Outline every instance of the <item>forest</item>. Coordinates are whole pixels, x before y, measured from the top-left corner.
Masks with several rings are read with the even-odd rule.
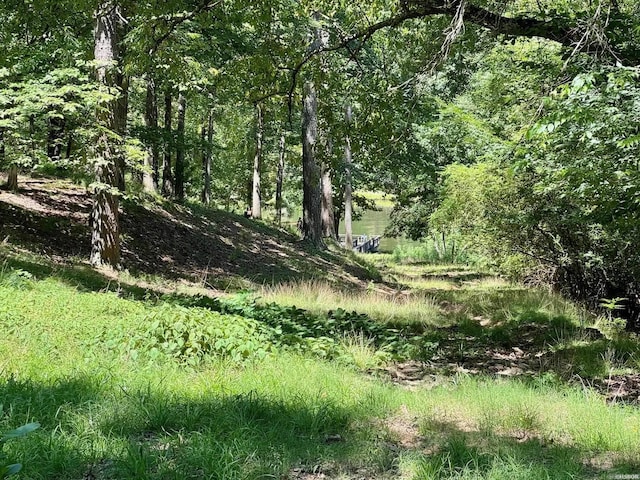
[[[0,433],[0,477],[95,479],[121,478],[324,479],[618,478],[639,474],[640,324],[640,4],[635,0],[285,0],[4,0],[0,4],[0,326]],[[385,205],[392,210],[383,235],[404,240],[392,251],[368,255],[351,252],[360,219]]]

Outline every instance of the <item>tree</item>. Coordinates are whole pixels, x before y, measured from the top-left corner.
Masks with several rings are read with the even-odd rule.
[[[91,213],[91,228],[92,232],[90,261],[93,266],[106,265],[115,268],[120,267],[120,244],[119,203],[117,190],[119,179],[118,159],[119,155],[119,141],[113,138],[119,128],[118,97],[122,93],[118,88],[118,69],[121,65],[120,47],[122,20],[122,12],[119,4],[111,0],[104,0],[99,3],[95,16],[96,20],[94,56],[96,63],[96,76],[104,95],[104,101],[98,106],[96,117],[100,130],[96,143],[96,148],[94,197]]]
[[[255,137],[256,141],[255,146],[255,153],[253,161],[252,192],[252,217],[259,219],[262,217],[261,200],[261,173],[263,157],[264,120],[264,115],[262,103],[256,103],[255,108],[256,116]]]

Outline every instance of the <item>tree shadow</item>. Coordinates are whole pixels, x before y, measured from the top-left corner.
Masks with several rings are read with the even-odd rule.
[[[357,285],[372,278],[372,272],[354,261],[336,253],[318,251],[287,232],[233,213],[203,208],[197,205],[186,206],[173,204],[144,206],[129,200],[124,200],[121,218],[122,236],[122,264],[135,275],[160,275],[166,278],[188,280],[209,287],[222,289],[247,287],[252,284],[268,284],[298,280],[325,279],[341,285]],[[0,240],[5,240],[34,252],[56,258],[88,258],[90,251],[90,237],[88,212],[91,203],[87,193],[71,187],[52,191],[45,179],[31,184],[19,194],[4,194],[0,200]]]
[[[595,452],[572,446],[559,443],[538,434],[534,428],[517,428],[500,432],[492,430],[477,430],[464,427],[448,421],[431,419],[424,429],[421,451],[429,451],[429,456],[424,454],[418,468],[417,478],[443,479],[456,478],[519,478],[524,479],[543,478],[564,479],[587,478],[610,478],[609,475],[637,472],[640,466],[637,462],[626,457],[617,458],[609,452]],[[609,457],[605,463],[600,460],[602,453]]]
[[[36,420],[41,423],[41,428],[32,434],[10,444],[9,458],[24,462],[24,472],[28,478],[100,478],[137,479],[152,478],[173,479],[200,478],[227,479],[254,478],[288,478],[288,474],[295,466],[343,463],[349,464],[367,454],[367,446],[349,436],[351,425],[365,415],[355,407],[339,405],[330,399],[292,397],[285,400],[267,397],[254,392],[239,394],[216,394],[204,392],[196,399],[164,391],[160,386],[146,388],[106,387],[92,378],[62,380],[53,385],[13,381],[0,385],[0,392],[6,414],[4,424]]]

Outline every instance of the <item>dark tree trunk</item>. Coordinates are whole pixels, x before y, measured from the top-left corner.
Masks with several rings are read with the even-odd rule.
[[[345,116],[345,122],[347,126],[347,134],[345,140],[345,175],[344,198],[345,238],[345,249],[350,250],[352,249],[353,242],[352,221],[352,178],[351,174],[352,162],[352,156],[350,136],[349,132],[352,118],[352,110],[350,105],[346,107]]]
[[[149,136],[147,142],[143,173],[143,187],[145,192],[154,193],[157,191],[158,181],[159,158],[158,139],[158,114],[157,97],[155,81],[150,74],[147,79],[145,106],[145,124]]]
[[[168,88],[165,92],[164,99],[165,108],[164,113],[164,124],[165,136],[163,162],[162,185],[162,195],[168,198],[172,197],[174,191],[171,165],[173,137],[172,124],[172,96],[171,92]]]
[[[70,131],[69,133],[66,145],[66,149],[65,158],[68,159],[71,157],[72,150],[73,146],[73,135]]]
[[[322,219],[322,232],[324,237],[331,238],[337,241],[337,237],[335,227],[335,216],[333,200],[333,190],[331,174],[331,169],[325,162],[322,166],[322,209],[321,213]]]
[[[116,101],[114,132],[120,137],[122,143],[127,132],[128,101],[129,81],[129,77],[117,73],[116,81],[120,91]],[[126,187],[125,182],[126,159],[123,148],[116,151],[115,163],[116,163],[117,186],[120,191],[124,192]]]
[[[118,187],[118,168],[117,163],[119,147],[111,136],[111,132],[118,132],[118,101],[112,99],[107,101],[97,109],[96,120],[102,128],[96,143],[96,184],[90,218],[92,234],[90,262],[95,266],[107,265],[118,269],[120,262],[120,229],[118,209],[119,200],[118,195],[114,190]],[[94,50],[96,65],[96,76],[101,88],[114,93],[118,91],[117,70],[120,59],[119,50],[119,30],[122,16],[118,5],[108,0],[103,0],[99,5],[96,15],[96,24]]]
[[[8,169],[7,174],[7,181],[6,188],[11,191],[18,191],[18,169],[15,164],[11,164]],[[3,167],[5,166],[6,156],[4,136],[4,129],[0,129],[0,166]]]
[[[213,133],[213,112],[210,110],[208,117],[208,123],[206,129],[206,139],[205,136],[205,128],[203,125],[203,133],[202,138],[204,147],[203,152],[203,187],[201,200],[205,205],[209,205],[211,201],[211,171],[212,155]]]
[[[305,239],[310,241],[317,247],[322,249],[326,248],[322,236],[322,221],[321,214],[322,204],[321,181],[321,170],[316,161],[316,146],[318,134],[317,105],[317,100],[315,88],[312,82],[306,81],[304,85],[302,121],[302,135],[303,157],[302,161],[303,179],[303,235]]]
[[[184,189],[185,173],[185,125],[186,103],[186,98],[183,93],[179,93],[178,99],[177,126],[176,164],[175,165],[175,193],[176,199],[180,201],[184,199],[185,195]]]
[[[261,172],[263,151],[264,118],[262,105],[258,103],[256,106],[256,147],[253,164],[252,191],[252,218],[261,219]]]
[[[278,225],[281,225],[282,219],[282,197],[284,173],[285,161],[285,152],[286,142],[284,130],[283,130],[280,137],[279,148],[279,157],[277,174],[276,183],[276,195],[275,202],[276,206],[277,218]]]
[[[9,165],[7,183],[6,187],[10,191],[17,192],[19,188],[18,187],[18,166],[14,164]]]
[[[62,156],[65,121],[64,117],[57,116],[49,118],[47,145],[47,154],[49,159],[54,162],[60,160]]]

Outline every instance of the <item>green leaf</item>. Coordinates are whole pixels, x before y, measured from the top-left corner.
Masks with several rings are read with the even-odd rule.
[[[22,437],[34,431],[40,427],[40,423],[34,422],[22,426],[16,429],[6,433],[0,438],[0,443],[5,442],[9,440]]]

